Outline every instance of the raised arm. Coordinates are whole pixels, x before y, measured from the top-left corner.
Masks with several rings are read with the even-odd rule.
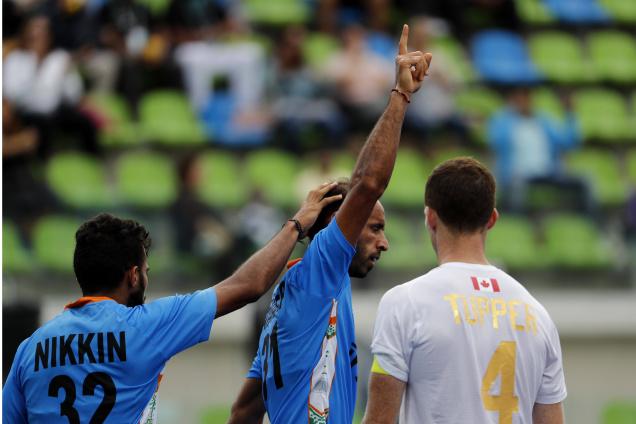
[[[362,424],[396,424],[399,412],[406,383],[390,375],[372,372],[369,381],[368,401]]]
[[[395,161],[400,138],[402,124],[411,94],[419,89],[428,69],[432,56],[429,52],[425,54],[419,51],[408,53],[407,48],[409,26],[404,25],[399,44],[399,53],[396,59],[396,82],[395,91],[391,92],[388,105],[368,138],[359,155],[351,179],[351,189],[345,200],[343,205],[336,214],[336,219],[341,230],[349,242],[355,246],[359,236],[372,211],[373,207],[388,185]],[[364,70],[360,69],[360,77],[364,78]]]
[[[217,318],[240,308],[247,304],[255,301],[268,291],[280,274],[296,243],[299,235],[294,222],[288,221],[281,230],[268,244],[253,255],[243,264],[232,275],[215,286],[217,301]],[[325,183],[309,193],[299,211],[295,214],[294,219],[299,221],[304,233],[313,225],[322,208],[334,201],[341,199],[340,195],[322,198],[336,183]]]

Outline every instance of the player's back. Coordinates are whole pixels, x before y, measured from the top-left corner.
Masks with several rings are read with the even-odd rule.
[[[545,309],[514,279],[493,266],[458,263],[447,263],[412,281],[394,288],[386,294],[381,303],[379,314],[393,316],[376,323],[373,351],[381,365],[392,375],[408,382],[401,412],[401,423],[532,423],[532,408],[535,403],[558,403],[565,397],[560,348],[556,329]]]
[[[146,305],[130,308],[109,299],[83,299],[47,323],[20,345],[2,397],[10,410],[3,412],[3,418],[18,422],[41,423],[138,423],[142,419],[156,422],[154,395],[158,388],[161,371],[170,357],[182,350],[208,338],[215,309],[216,299],[213,288],[190,295],[164,298]]]

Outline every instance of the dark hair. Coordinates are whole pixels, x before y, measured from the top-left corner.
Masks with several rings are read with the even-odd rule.
[[[329,197],[341,194],[343,199],[334,202],[325,207],[320,213],[316,220],[315,224],[310,229],[307,233],[307,236],[311,239],[313,239],[315,235],[329,224],[331,216],[339,209],[350,189],[350,183],[349,179],[344,178],[337,180],[336,186],[326,193],[324,197]]]
[[[461,233],[471,233],[479,230],[486,225],[495,207],[495,197],[496,185],[494,177],[488,169],[477,160],[467,157],[458,157],[444,162],[436,167],[428,178],[425,191],[425,204],[436,211],[441,220],[452,230]]]
[[[151,242],[148,231],[138,222],[131,220],[124,220],[109,214],[102,213],[82,224],[75,234],[76,244],[74,255],[74,269],[77,280],[84,294],[88,295],[103,291],[115,289],[123,279],[125,272],[134,266],[141,266],[150,248]]]

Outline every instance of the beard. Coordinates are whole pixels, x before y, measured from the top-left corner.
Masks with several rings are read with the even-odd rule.
[[[127,300],[127,306],[129,307],[133,307],[143,305],[145,302],[145,292],[143,289],[139,289],[138,291],[130,293],[130,294]]]

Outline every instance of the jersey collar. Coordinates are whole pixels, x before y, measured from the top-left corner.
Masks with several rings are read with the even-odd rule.
[[[295,258],[297,259],[290,260],[287,264],[287,269],[289,269],[293,267],[295,265],[299,263],[302,259],[303,258]]]
[[[82,307],[90,303],[94,303],[98,302],[111,300],[113,301],[115,300],[109,297],[99,296],[84,296],[66,305],[64,309],[73,309]]]

